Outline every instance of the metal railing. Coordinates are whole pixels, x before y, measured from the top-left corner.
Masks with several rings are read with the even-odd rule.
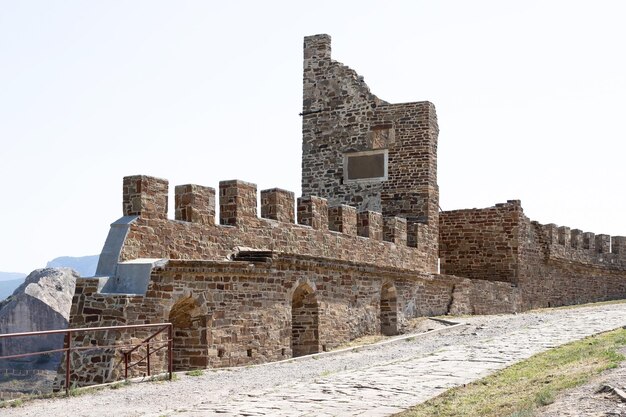
[[[13,338],[45,336],[57,334],[65,334],[65,339],[63,348],[19,354],[0,356],[0,360],[7,359],[16,359],[60,352],[65,352],[65,391],[68,396],[70,391],[71,355],[73,351],[100,349],[119,349],[124,357],[124,378],[128,379],[128,371],[145,359],[147,367],[147,375],[151,376],[151,368],[150,357],[167,347],[167,364],[168,380],[172,379],[173,362],[172,349],[172,323],[151,324],[116,326],[77,328],[71,328],[60,330],[41,331],[31,332],[0,334],[0,340]],[[149,329],[156,329],[151,335],[140,342],[118,345],[108,345],[72,346],[72,335],[88,332],[92,333],[113,330],[118,331],[132,329]],[[139,350],[142,346],[146,346],[146,354],[133,363],[131,359],[131,354]],[[154,340],[156,336],[167,331],[167,340]],[[161,346],[151,349],[153,344],[161,344]]]

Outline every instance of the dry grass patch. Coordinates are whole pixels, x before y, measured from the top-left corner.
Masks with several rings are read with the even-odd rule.
[[[387,337],[380,335],[368,335],[361,337],[357,338],[349,342],[341,344],[332,350],[337,350],[362,346],[373,344],[385,339]]]
[[[559,392],[585,383],[593,376],[607,369],[615,368],[625,357],[617,351],[626,344],[626,329],[619,329],[571,343],[534,356],[526,360],[466,386],[452,389],[437,397],[397,415],[403,417],[460,417],[464,416],[503,417],[531,417],[535,409],[553,402]]]
[[[201,376],[203,375],[203,371],[199,369],[195,369],[197,370],[193,370],[185,372],[185,375],[195,377]]]

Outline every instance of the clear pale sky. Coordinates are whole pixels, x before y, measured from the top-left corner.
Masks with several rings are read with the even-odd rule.
[[[122,176],[144,173],[169,179],[172,203],[174,184],[194,183],[216,187],[220,180],[236,178],[257,183],[260,189],[278,186],[300,193],[302,37],[326,32],[333,38],[333,58],[359,71],[374,93],[388,102],[431,101],[436,105],[440,125],[439,160],[440,206],[445,210],[488,206],[511,199],[521,199],[526,215],[543,223],[555,223],[598,233],[626,236],[626,52],[626,1],[323,1],[58,1],[0,0],[0,171],[2,211],[0,217],[0,271],[30,272],[58,255],[79,256],[100,253],[110,223],[121,216]]]

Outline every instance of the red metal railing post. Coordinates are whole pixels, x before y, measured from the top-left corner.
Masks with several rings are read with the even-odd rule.
[[[120,349],[124,355],[124,362],[125,366],[124,373],[125,378],[128,379],[128,369],[137,365],[147,357],[148,375],[151,376],[151,355],[167,348],[168,362],[167,369],[170,381],[173,377],[173,327],[171,323],[154,323],[152,324],[118,326],[108,326],[85,328],[76,328],[29,332],[0,334],[0,340],[19,337],[37,337],[56,334],[56,335],[65,334],[63,346],[59,348],[41,351],[18,354],[6,355],[0,355],[0,359],[11,359],[63,352],[65,353],[65,387],[66,395],[70,396],[71,382],[71,356],[74,350],[79,351],[83,350],[102,349]],[[157,328],[156,332],[141,342],[134,345],[130,345],[130,350],[124,351],[129,345],[116,345],[78,346],[74,347],[72,342],[73,334],[78,334],[86,332],[93,332],[114,330],[117,331],[141,328]],[[131,360],[131,355],[134,351],[138,351],[145,343],[147,347],[147,356],[139,359],[134,365]],[[157,342],[160,346],[157,348],[151,347],[152,341],[160,334],[162,335],[167,329],[167,346],[162,341],[162,336],[160,336],[161,341]]]
[[[172,338],[173,336],[172,331],[172,323],[168,324],[168,366],[169,378],[170,382],[172,380],[173,362],[173,349]]]
[[[151,375],[150,366],[150,354],[151,356],[150,350],[150,346],[151,340],[148,340],[146,347],[147,353],[146,352],[147,364],[147,375],[149,376]]]
[[[70,389],[70,382],[71,350],[71,336],[72,338],[71,330],[67,330],[66,340],[67,340],[66,344],[67,348],[66,353],[66,373],[65,377],[66,391],[66,395],[70,396],[69,395]]]

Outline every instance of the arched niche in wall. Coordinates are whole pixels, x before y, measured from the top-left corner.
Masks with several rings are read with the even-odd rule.
[[[202,303],[190,295],[177,300],[170,310],[168,320],[173,326],[173,364],[175,370],[184,370],[202,368],[208,367],[208,353],[207,328],[208,316],[205,310],[201,307]]]
[[[294,357],[320,352],[319,331],[319,306],[316,295],[314,291],[309,284],[303,283],[296,288],[292,297],[291,315],[292,329],[291,345],[293,358]]]
[[[380,330],[382,335],[390,336],[398,334],[397,293],[394,285],[389,282],[385,282],[381,288],[380,305],[380,322],[381,326]]]

